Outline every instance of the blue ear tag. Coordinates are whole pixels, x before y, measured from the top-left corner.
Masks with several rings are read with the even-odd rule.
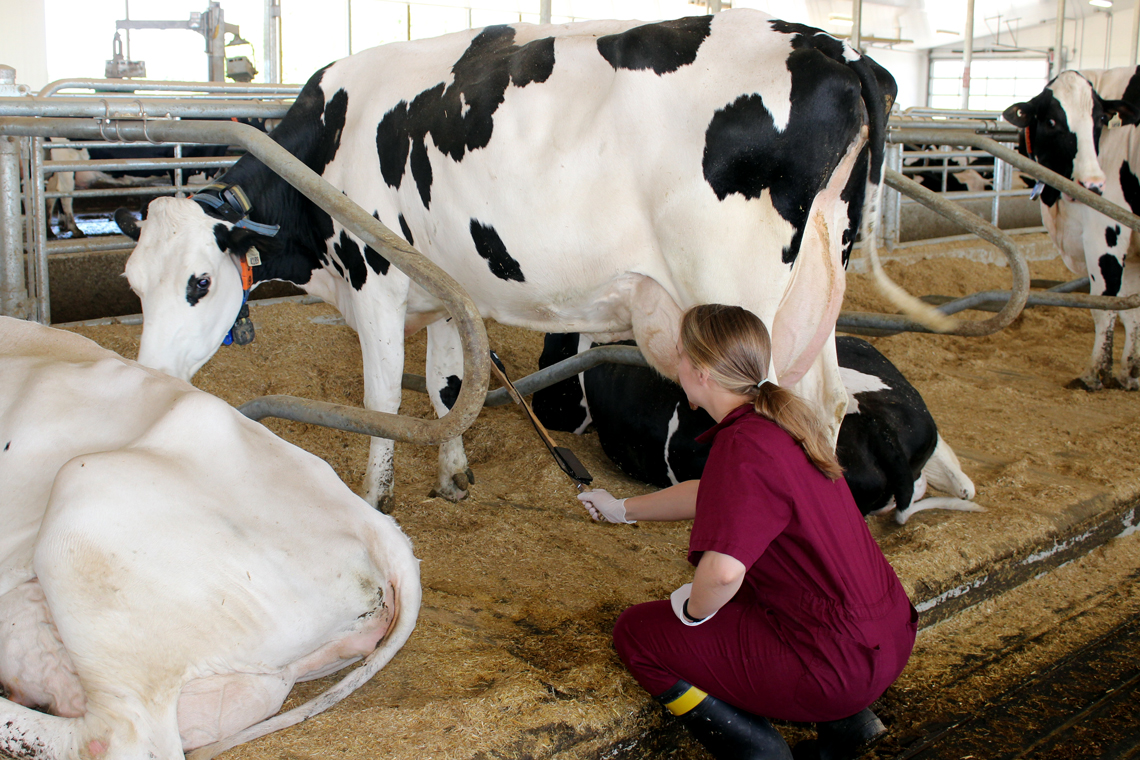
[[[1037,200],[1045,187],[1045,182],[1038,180],[1031,192],[1030,197],[1031,200]]]

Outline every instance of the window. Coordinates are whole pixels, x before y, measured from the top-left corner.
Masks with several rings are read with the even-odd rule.
[[[1038,94],[1049,79],[1049,63],[1045,57],[1027,59],[995,58],[976,58],[972,61],[969,104],[970,110],[1002,111],[1014,102],[1027,100]],[[959,59],[932,59],[930,66],[928,105],[933,108],[956,109],[961,108],[961,85],[963,62]]]

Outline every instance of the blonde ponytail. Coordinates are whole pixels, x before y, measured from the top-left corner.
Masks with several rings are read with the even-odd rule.
[[[770,335],[763,322],[754,314],[740,307],[713,304],[691,307],[681,318],[681,344],[694,367],[707,371],[720,386],[731,392],[751,399],[756,413],[776,423],[802,447],[811,462],[828,478],[835,480],[843,474],[822,421],[809,405],[791,391],[767,380],[771,351]]]

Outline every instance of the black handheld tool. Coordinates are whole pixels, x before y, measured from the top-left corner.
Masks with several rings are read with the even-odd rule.
[[[557,445],[548,432],[535,415],[532,409],[507,376],[503,364],[495,352],[491,349],[492,370],[507,389],[513,401],[522,408],[544,444],[554,458],[559,467],[574,481],[579,492],[590,487],[593,477],[586,468],[569,449]]]

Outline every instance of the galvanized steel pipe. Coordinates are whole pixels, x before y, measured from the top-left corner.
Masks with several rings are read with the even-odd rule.
[[[888,141],[895,143],[927,143],[951,145],[967,145],[985,150],[1029,175],[1043,181],[1074,199],[1136,231],[1140,231],[1140,218],[1128,211],[1030,159],[990,138],[977,134],[947,130],[913,130],[908,128],[888,130]]]
[[[20,148],[17,139],[0,135],[0,315],[27,318],[27,293],[21,224],[20,177]]]
[[[39,91],[38,96],[50,96],[64,89],[89,89],[94,91],[133,94],[140,92],[170,91],[179,92],[208,92],[228,97],[234,95],[248,95],[290,97],[299,94],[301,85],[238,83],[134,80],[114,80],[91,78],[71,78],[53,81]]]
[[[164,120],[147,122],[149,137],[172,142],[222,142],[241,146],[366,243],[380,252],[424,289],[441,300],[456,323],[464,353],[464,380],[454,407],[438,420],[415,419],[388,413],[279,396],[257,398],[240,408],[253,420],[271,416],[329,426],[369,435],[422,444],[437,444],[461,435],[478,417],[489,383],[489,360],[487,335],[479,312],[465,291],[448,275],[265,134],[252,127],[229,121],[211,123]],[[0,134],[32,136],[98,137],[99,125],[87,119],[60,119],[0,118]],[[146,140],[142,121],[120,123],[118,131],[127,140]]]
[[[168,117],[203,119],[258,118],[283,118],[291,104],[285,103],[250,102],[215,99],[166,99],[142,97],[133,100],[81,97],[33,96],[21,98],[0,98],[0,116],[15,117],[52,117],[56,118],[85,117],[116,119],[141,119],[145,113],[149,125],[154,125]],[[102,136],[97,129],[91,139],[132,140],[127,134],[117,135],[112,124]],[[140,131],[138,139],[147,142],[148,136]],[[149,138],[155,138],[154,130],[149,130]]]

